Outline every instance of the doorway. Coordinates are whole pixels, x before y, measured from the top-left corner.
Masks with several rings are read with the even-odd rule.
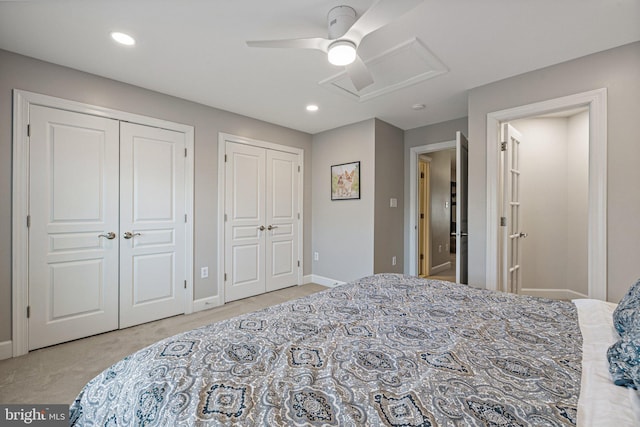
[[[509,199],[502,209],[506,224],[502,227],[506,266],[503,271],[506,277],[508,292],[557,299],[587,298],[587,257],[589,122],[588,108],[584,107],[510,121],[506,126],[508,135],[502,139],[508,143],[503,148],[503,195]]]
[[[461,283],[466,283],[466,266],[461,266],[466,258],[466,213],[461,215],[455,211],[467,208],[465,203],[458,203],[461,196],[466,195],[466,167],[457,169],[460,154],[466,166],[466,139],[459,131],[456,140],[410,148],[410,158],[409,203],[410,207],[409,224],[409,274]],[[456,183],[458,174],[465,176],[460,194]],[[456,228],[459,215],[465,220]],[[456,241],[462,241],[461,245],[456,245]],[[461,253],[461,257],[457,256],[456,252]]]
[[[607,251],[606,226],[606,170],[607,147],[606,110],[606,89],[597,90],[491,113],[487,117],[487,217],[486,288],[494,290],[508,290],[505,271],[503,267],[505,248],[501,243],[503,234],[501,217],[504,211],[502,205],[500,164],[502,139],[499,131],[501,123],[511,122],[527,117],[538,116],[576,108],[588,107],[588,178],[587,201],[587,279],[587,297],[606,300],[606,255]],[[546,242],[547,247],[553,242]],[[567,288],[555,287],[562,290]]]

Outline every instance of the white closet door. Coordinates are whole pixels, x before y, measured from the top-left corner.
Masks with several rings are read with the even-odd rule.
[[[271,291],[291,286],[297,284],[298,242],[298,170],[298,156],[294,154],[272,150],[267,150],[266,165],[267,196],[266,201],[266,221],[267,225],[266,236],[266,290]]]
[[[266,229],[265,200],[265,161],[266,151],[262,148],[226,141],[227,161],[225,175],[226,188],[225,197],[226,220],[225,225],[225,301],[231,301],[259,294],[265,292],[265,237]]]
[[[33,105],[30,111],[30,182],[29,199],[31,224],[29,230],[29,346],[30,350],[118,328],[118,137],[118,121]]]
[[[185,295],[185,195],[184,177],[185,157],[185,135],[182,133],[123,122],[121,126],[120,219],[120,328],[126,327],[178,314],[184,313]]]

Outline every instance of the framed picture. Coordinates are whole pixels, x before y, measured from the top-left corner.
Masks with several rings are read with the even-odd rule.
[[[360,199],[360,161],[359,161],[331,166],[331,200],[345,200]]]

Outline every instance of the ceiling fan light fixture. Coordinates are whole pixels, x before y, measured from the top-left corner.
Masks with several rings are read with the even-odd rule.
[[[339,40],[334,42],[329,46],[328,51],[328,61],[332,64],[338,66],[345,66],[350,64],[355,61],[356,57],[356,46],[353,42],[346,40]]]

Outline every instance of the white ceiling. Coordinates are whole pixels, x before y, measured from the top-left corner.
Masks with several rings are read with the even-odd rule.
[[[327,63],[321,51],[247,48],[245,40],[314,37],[326,37],[326,13],[334,6],[345,4],[354,8],[359,16],[372,4],[371,0],[142,0],[0,1],[0,48],[303,131],[313,133],[376,117],[403,129],[408,129],[466,116],[468,89],[529,71],[640,40],[640,0],[426,0],[410,13],[364,39],[358,52],[365,61],[416,36],[447,68],[448,72],[431,79],[361,102],[330,90],[318,83],[343,71]],[[126,32],[136,37],[137,45],[131,49],[116,45],[108,35],[114,29]],[[309,103],[319,104],[320,111],[308,113],[304,107]],[[415,111],[410,107],[415,104],[426,104],[426,109]]]

